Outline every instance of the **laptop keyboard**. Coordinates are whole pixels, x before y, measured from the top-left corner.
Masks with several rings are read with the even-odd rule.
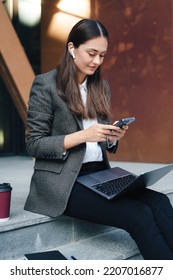
[[[96,190],[100,191],[105,194],[110,196],[120,192],[122,190],[128,185],[132,182],[133,182],[136,177],[135,175],[131,174],[128,175],[123,177],[110,181],[100,184],[96,185],[95,188]]]

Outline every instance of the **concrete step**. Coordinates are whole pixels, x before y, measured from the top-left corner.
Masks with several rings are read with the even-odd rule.
[[[17,227],[16,229],[5,231],[0,233],[0,259],[24,259],[24,254],[50,250],[58,250],[64,254],[69,259],[71,255],[75,255],[77,259],[127,259],[139,253],[135,243],[125,231],[108,227],[85,222],[63,216],[63,217],[50,221],[44,222],[40,221],[40,223],[37,222],[31,226]]]
[[[50,250],[60,246],[67,245],[78,241],[84,239],[92,237],[98,234],[105,233],[111,229],[103,226],[94,225],[73,219],[68,217],[63,216],[57,219],[47,219],[47,217],[36,217],[31,224],[31,220],[26,219],[24,223],[20,222],[12,225],[4,223],[0,227],[0,259],[20,259],[27,253]],[[12,216],[10,220],[11,221],[13,220]]]
[[[68,260],[73,256],[79,260],[114,260],[137,259],[143,259],[139,252],[139,251],[135,243],[132,239],[127,232],[119,229],[114,229],[114,230],[95,235],[95,236],[77,241],[78,242],[73,242],[69,244],[60,246],[55,249],[59,250]]]
[[[29,189],[29,184],[33,168],[34,161],[28,157],[13,157],[9,158],[0,158],[0,182],[9,182],[13,188],[12,193],[10,219],[6,222],[0,224],[0,260],[11,259],[23,259],[25,254],[56,249],[63,253],[69,259],[72,254],[78,259],[126,259],[141,259],[138,249],[136,245],[127,232],[119,229],[95,224],[82,221],[64,216],[54,219],[49,217],[28,212],[23,210],[24,203]],[[112,167],[116,165],[125,168],[130,171],[141,174],[141,170],[145,171],[157,168],[158,164],[120,163],[112,163]],[[167,193],[173,203],[172,184],[172,175],[166,177],[164,181],[157,185],[158,190]]]

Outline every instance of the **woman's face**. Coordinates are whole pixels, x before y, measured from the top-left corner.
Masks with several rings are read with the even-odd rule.
[[[77,68],[78,76],[78,80],[80,84],[84,81],[87,75],[93,75],[97,68],[102,64],[107,51],[108,46],[108,42],[106,38],[102,37],[97,37],[95,38],[87,41],[83,44],[81,44],[78,48],[74,48],[74,53],[75,57],[74,62]]]

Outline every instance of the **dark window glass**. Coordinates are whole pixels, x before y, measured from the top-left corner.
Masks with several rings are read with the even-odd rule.
[[[25,130],[24,125],[22,121],[7,89],[1,77],[0,78],[0,156],[13,155],[27,155],[25,147]],[[17,13],[15,13],[15,17],[13,17],[12,22],[18,36],[28,58],[35,73],[36,74],[40,73],[40,23],[33,27],[25,26],[19,21]]]
[[[14,105],[10,95],[9,94],[1,78],[0,79],[0,156],[11,155],[26,155],[25,144],[25,129],[22,121]]]

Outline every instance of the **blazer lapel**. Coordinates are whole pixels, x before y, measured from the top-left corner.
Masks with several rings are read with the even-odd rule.
[[[75,116],[74,117],[80,128],[81,130],[85,129],[83,127],[83,124],[82,119]]]
[[[103,124],[107,124],[107,120],[106,119],[102,119],[99,117],[97,117],[98,123]]]
[[[82,119],[75,116],[74,117],[80,128],[81,130],[85,129],[83,127],[83,124]],[[99,124],[100,123],[104,124],[105,123],[106,125],[107,121],[102,119],[98,117],[97,119]]]

